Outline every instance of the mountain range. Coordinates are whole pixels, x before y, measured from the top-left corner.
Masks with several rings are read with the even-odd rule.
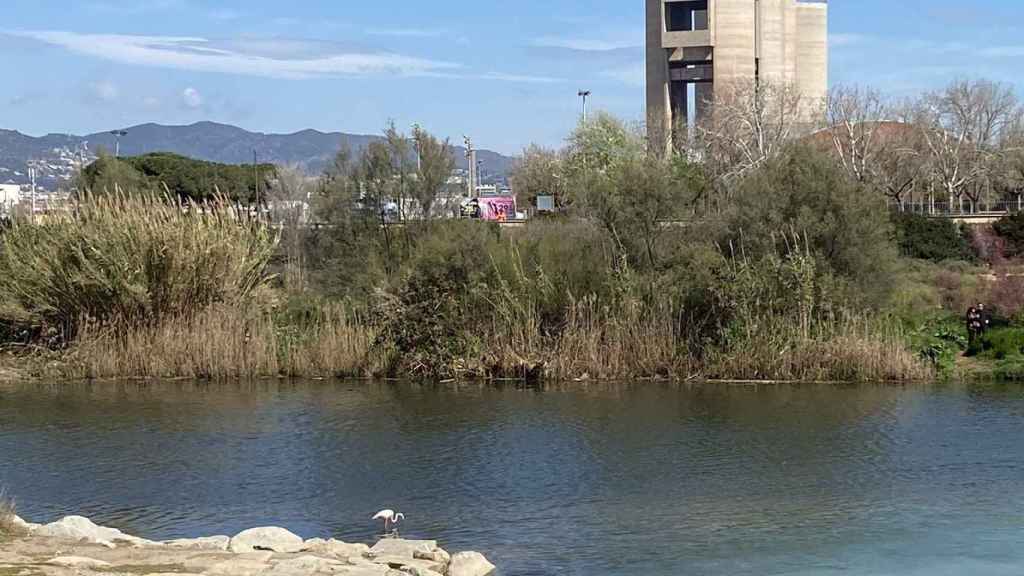
[[[298,166],[310,174],[318,174],[326,167],[345,143],[355,154],[381,136],[305,130],[291,134],[268,134],[248,131],[235,126],[210,122],[200,122],[185,126],[169,126],[149,123],[122,129],[127,133],[120,137],[120,155],[131,156],[154,152],[171,152],[198,159],[229,164],[248,164],[253,162],[254,154],[259,162]],[[34,137],[15,131],[0,129],[0,183],[29,184],[28,166],[31,161],[36,165],[37,185],[51,190],[70,180],[79,163],[93,160],[101,150],[114,152],[118,138],[110,132],[101,132],[82,136],[59,134]],[[483,181],[504,180],[516,159],[492,151],[478,150],[478,158],[482,163]],[[468,165],[464,147],[453,146],[457,169],[466,169]]]

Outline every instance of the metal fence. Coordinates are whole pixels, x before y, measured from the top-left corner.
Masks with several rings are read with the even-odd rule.
[[[956,218],[1024,212],[1024,198],[1019,198],[1008,200],[971,202],[966,199],[962,202],[937,201],[925,199],[898,203],[890,200],[889,206],[893,211],[939,217],[947,217]]]

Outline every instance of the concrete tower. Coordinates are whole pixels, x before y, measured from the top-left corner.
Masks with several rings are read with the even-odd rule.
[[[825,1],[795,0],[645,0],[647,29],[647,112],[649,129],[665,133],[680,120],[699,121],[708,111],[716,82],[761,80],[794,86],[807,102],[819,101],[826,96],[828,83],[827,5]]]

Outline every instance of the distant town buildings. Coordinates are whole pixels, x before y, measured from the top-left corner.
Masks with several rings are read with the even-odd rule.
[[[645,0],[647,31],[647,112],[649,129],[666,131],[682,122],[694,124],[709,113],[718,86],[735,82],[767,81],[794,87],[808,102],[825,98],[828,85],[828,9],[825,0]]]

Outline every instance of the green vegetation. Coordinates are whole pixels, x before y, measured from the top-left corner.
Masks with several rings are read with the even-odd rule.
[[[266,267],[276,246],[276,236],[261,224],[250,222],[246,216],[217,203],[191,210],[158,195],[88,195],[80,201],[76,213],[58,213],[35,224],[20,221],[4,235],[0,257],[0,333],[37,339],[46,338],[52,345],[72,340],[84,326],[152,326],[172,317],[191,317],[213,304],[246,306],[267,283]]]
[[[962,230],[951,220],[906,213],[897,213],[892,217],[896,228],[897,242],[901,253],[908,258],[921,259],[936,262],[963,260],[970,260],[973,256],[969,243]]]
[[[118,158],[103,156],[85,168],[79,177],[78,188],[97,194],[124,191],[151,191],[159,194],[168,193],[176,198],[194,201],[206,201],[222,198],[249,203],[255,202],[258,190],[269,191],[277,176],[277,169],[273,164],[251,165],[229,165],[197,160],[169,153],[153,153],[135,157]]]
[[[874,139],[856,136],[795,139],[789,100],[772,104],[767,90],[733,104],[716,102],[717,117],[697,134],[696,149],[672,148],[603,113],[576,128],[560,151],[530,147],[512,179],[525,206],[542,194],[554,196],[558,213],[517,228],[446,218],[441,193],[452,165],[450,146],[416,127],[411,140],[393,126],[356,156],[344,149],[316,182],[284,168],[276,171],[267,189],[287,206],[310,202],[308,219],[291,208],[269,225],[226,208],[221,196],[187,209],[177,201],[248,190],[250,170],[217,173],[234,184],[218,184],[210,166],[161,155],[105,162],[82,175],[112,194],[83,194],[75,212],[32,223],[17,220],[0,245],[0,338],[34,350],[40,365],[71,377],[137,377],[248,378],[277,376],[560,379],[565,380],[632,378],[851,381],[905,381],[944,377],[1012,375],[1023,362],[1018,336],[1024,327],[1024,277],[999,247],[1016,242],[1018,220],[1010,218],[990,230],[964,231],[945,221],[892,212],[890,200],[907,206],[918,179],[936,178],[929,163],[882,162],[878,150],[846,150]],[[970,350],[962,314],[978,301],[990,304],[1004,321]],[[900,155],[937,125],[934,117],[875,139],[887,145],[906,137]],[[152,192],[157,181],[168,187],[160,196]]]
[[[1011,257],[1024,256],[1024,212],[1006,216],[993,224],[993,231],[1002,239],[1005,244],[1005,255]]]

